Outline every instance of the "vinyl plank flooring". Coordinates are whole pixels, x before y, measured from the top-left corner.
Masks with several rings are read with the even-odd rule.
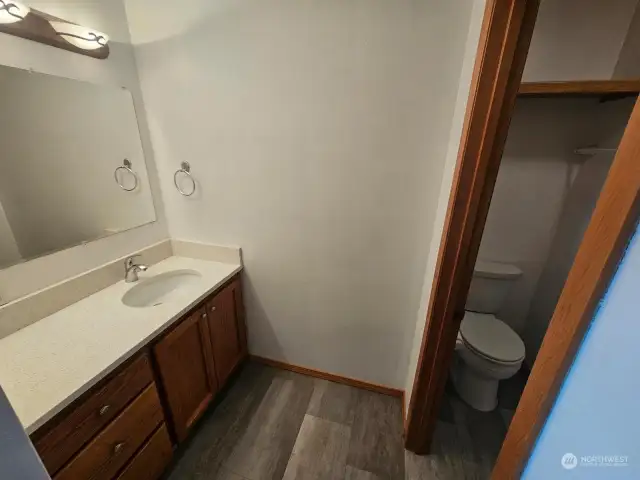
[[[316,417],[331,421],[348,425],[352,425],[355,413],[354,409],[358,390],[353,387],[325,380],[318,379],[314,381],[314,389],[307,413]]]
[[[344,480],[378,480],[381,478],[376,475],[370,472],[357,469],[348,465],[346,468]]]
[[[503,421],[497,409],[491,412],[481,412],[472,408],[458,397],[451,397],[450,401],[454,412],[456,427],[465,439],[466,458],[471,470],[476,471],[480,478],[489,478],[492,469],[502,444],[506,431]]]
[[[498,396],[498,403],[500,408],[515,410],[519,402],[528,379],[529,374],[526,370],[522,369],[512,377],[501,381],[499,385]]]
[[[370,472],[384,479],[404,479],[404,451],[402,441],[402,428],[401,399],[362,390],[357,390],[356,412],[351,430],[351,434],[347,464],[358,469]]]
[[[431,454],[422,456],[415,455],[411,452],[405,451],[406,480],[447,480],[451,479],[476,480],[485,480],[480,464],[475,459],[470,435],[463,426],[438,421],[435,428]]]
[[[210,478],[217,480],[247,480],[242,477],[224,468],[220,468],[218,471],[216,476]]]
[[[505,428],[508,429],[515,413],[515,411],[513,410],[505,409],[501,408],[500,407],[499,412],[504,422]]]
[[[283,480],[332,480],[343,478],[345,473],[350,434],[350,428],[345,425],[309,415],[305,416],[284,475]]]
[[[402,436],[401,403],[399,399],[254,363],[248,362],[229,388],[222,393],[215,408],[200,421],[190,438],[179,447],[174,466],[166,478],[170,480],[248,480],[277,479],[386,480],[405,479],[405,461]],[[474,452],[471,436],[464,438],[465,426],[458,427],[450,404],[446,403],[449,413],[445,416],[452,422],[440,421],[434,439],[434,456],[430,458],[416,457],[428,466],[428,475],[407,477],[413,479],[454,478],[465,468],[473,468],[473,463],[464,464],[466,452]],[[407,461],[407,476],[412,465],[410,457]]]
[[[449,395],[445,394],[443,397],[438,416],[438,419],[445,422],[453,424],[454,420],[453,412],[449,398]]]
[[[223,464],[225,468],[249,480],[282,479],[313,391],[313,379],[295,374],[275,375],[265,395],[250,421],[235,444],[230,454]]]
[[[166,480],[185,480],[216,479],[222,461],[226,459],[239,436],[246,428],[269,388],[277,372],[249,362],[239,374],[232,386],[221,401],[210,414],[206,415],[197,427],[194,435],[181,446],[181,454],[168,476]]]

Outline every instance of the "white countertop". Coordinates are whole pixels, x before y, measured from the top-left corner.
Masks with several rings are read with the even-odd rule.
[[[240,270],[242,265],[216,262],[173,256],[151,267],[148,271],[140,274],[140,280],[170,270],[189,269],[198,271],[202,276],[198,282],[186,286],[175,292],[175,296],[160,305],[146,308],[131,308],[120,302],[123,294],[135,285],[121,281],[0,340],[0,383],[27,433],[33,432],[128,359],[138,350]]]

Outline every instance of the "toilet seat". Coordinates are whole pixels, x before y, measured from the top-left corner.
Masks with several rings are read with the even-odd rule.
[[[485,359],[495,363],[508,365],[521,362],[525,356],[525,347],[523,342],[516,332],[511,329],[508,325],[492,315],[467,311],[462,321],[460,329],[460,336],[466,347]]]

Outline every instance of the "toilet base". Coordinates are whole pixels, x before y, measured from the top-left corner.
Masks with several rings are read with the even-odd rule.
[[[452,369],[452,382],[457,393],[463,400],[473,408],[480,411],[487,412],[494,410],[497,405],[497,396],[499,380],[485,377],[479,375],[470,368],[465,368],[462,364]]]

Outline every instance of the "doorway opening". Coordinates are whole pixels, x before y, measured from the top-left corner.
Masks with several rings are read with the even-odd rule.
[[[429,452],[446,420],[464,423],[472,442],[475,434],[487,448],[484,467],[498,478],[518,478],[599,301],[637,221],[637,196],[640,178],[632,156],[640,147],[640,111],[633,110],[640,87],[640,74],[630,62],[629,46],[640,36],[640,15],[636,4],[615,31],[595,32],[584,25],[590,20],[599,25],[601,2],[576,3],[547,0],[540,8],[539,1],[488,0],[464,129],[408,413],[406,433],[406,448],[420,454]],[[591,56],[582,63],[575,61],[575,49],[585,50],[585,41],[593,41]],[[575,21],[575,9],[581,9],[581,22]]]

